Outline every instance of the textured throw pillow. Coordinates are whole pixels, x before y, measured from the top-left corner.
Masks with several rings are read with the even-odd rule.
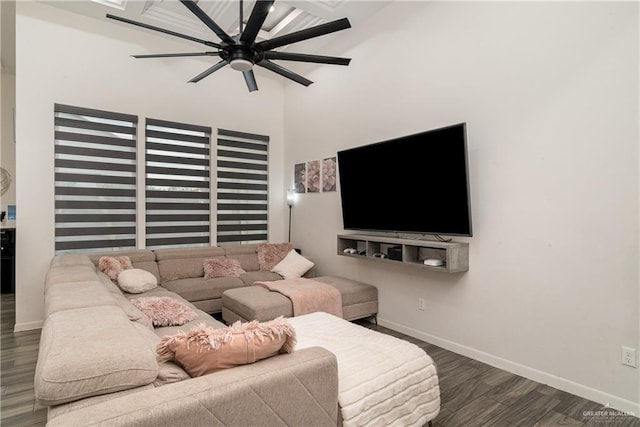
[[[104,256],[99,259],[98,268],[108,276],[111,280],[115,282],[118,278],[121,272],[127,269],[133,268],[130,258],[127,256],[120,256],[114,257]]]
[[[292,353],[295,347],[296,339],[295,330],[286,319],[281,316],[273,320],[262,323],[255,321],[244,323],[238,321],[228,327],[216,329],[202,325],[189,331],[170,336],[164,336],[157,348],[159,362],[173,360],[179,364],[193,377],[204,375],[235,366],[252,363],[275,355],[279,353]]]
[[[203,264],[205,273],[204,278],[209,279],[220,277],[238,277],[246,272],[242,267],[238,260],[231,258],[215,258],[211,259],[205,259]]]
[[[269,271],[285,257],[293,248],[292,243],[274,243],[260,244],[257,247],[257,254],[259,265],[261,270]]]
[[[281,275],[285,279],[302,277],[305,273],[313,267],[314,263],[300,255],[295,250],[291,250],[282,261],[279,262],[271,271]]]
[[[197,313],[189,307],[179,301],[169,297],[142,297],[129,300],[130,302],[149,318],[150,318],[154,326],[158,327],[167,326],[180,326],[197,318]]]
[[[153,274],[145,270],[139,269],[129,269],[121,272],[117,281],[120,288],[126,292],[135,294],[144,292],[156,288],[158,284],[157,279]]]

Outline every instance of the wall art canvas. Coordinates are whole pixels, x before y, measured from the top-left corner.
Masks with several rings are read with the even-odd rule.
[[[325,158],[322,163],[322,191],[325,192],[332,191],[336,191],[336,156],[328,158]]]
[[[306,176],[305,169],[305,163],[294,164],[294,188],[296,193],[305,193],[306,189],[306,185],[305,176]]]
[[[320,175],[321,171],[320,160],[315,160],[307,162],[306,169],[306,184],[307,192],[310,193],[320,192],[320,184],[321,186]]]

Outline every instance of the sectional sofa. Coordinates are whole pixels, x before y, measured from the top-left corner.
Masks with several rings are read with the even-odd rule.
[[[34,384],[36,398],[39,404],[49,407],[48,426],[93,425],[181,426],[220,425],[254,425],[258,419],[264,425],[335,425],[338,421],[338,378],[336,357],[329,351],[316,347],[279,355],[251,364],[192,379],[180,366],[171,362],[157,363],[156,348],[162,337],[203,324],[216,328],[225,326],[187,300],[162,286],[146,292],[144,296],[165,296],[179,301],[197,313],[196,319],[179,327],[175,326],[153,328],[148,318],[129,301],[141,294],[124,294],[104,273],[100,272],[88,256],[66,255],[53,258],[45,282],[45,320],[42,331]],[[129,253],[135,267],[155,271],[156,267],[168,274],[162,262],[155,264],[149,250]],[[213,307],[218,293],[227,285],[221,284],[220,289],[202,297],[200,306]],[[188,270],[189,262],[178,264]]]
[[[433,419],[439,411],[439,393],[437,375],[432,360],[418,348],[401,348],[412,344],[368,330],[320,312],[290,320],[301,333],[296,352],[280,354],[252,363],[193,378],[177,362],[160,360],[156,351],[164,336],[171,336],[203,325],[217,329],[226,327],[207,313],[222,309],[221,296],[225,290],[244,287],[258,280],[273,280],[281,277],[272,272],[259,270],[255,245],[237,245],[223,249],[218,247],[111,252],[107,255],[128,256],[135,269],[147,270],[162,284],[141,294],[127,294],[96,267],[103,254],[54,256],[45,280],[45,316],[34,383],[36,398],[39,404],[48,406],[48,426],[90,425],[183,426],[219,425],[230,426],[312,426],[339,425],[343,423],[343,412],[356,421],[361,415],[360,402],[378,399],[382,416],[373,412],[362,415],[368,417],[387,416],[384,404],[403,409],[396,417],[421,425]],[[375,343],[378,348],[406,355],[413,352],[414,356],[383,375],[375,371],[370,372],[370,379],[391,378],[378,392],[368,392],[364,399],[354,399],[346,413],[339,396],[354,396],[354,392],[370,388],[358,383],[364,376],[339,379],[337,354],[353,350],[354,335],[359,340]],[[131,302],[140,297],[166,297],[192,309],[196,318],[180,326],[153,327],[149,318]],[[237,277],[223,277],[205,280],[203,276],[203,260],[216,256],[236,258],[247,272]],[[329,348],[338,342],[329,332],[343,326],[343,345]],[[344,353],[341,358],[359,360],[373,350],[362,346],[358,359]],[[398,342],[379,343],[366,332]],[[345,372],[361,369],[359,362],[357,366],[342,365]],[[378,357],[388,361],[393,357],[375,349]],[[413,377],[416,386],[408,387],[401,382]],[[324,337],[331,338],[324,344],[315,344]],[[409,398],[403,394],[406,390],[415,390]],[[396,396],[398,403],[389,398],[390,394]]]

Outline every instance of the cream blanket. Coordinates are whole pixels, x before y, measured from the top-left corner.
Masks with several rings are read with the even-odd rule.
[[[436,369],[432,359],[420,348],[413,344],[385,334],[379,333],[324,313],[315,313],[287,319],[297,332],[297,349],[320,346],[335,354],[338,362],[339,386],[339,401],[344,427],[357,426],[395,426],[399,427],[422,426],[437,416],[440,408],[439,384]]]
[[[305,278],[296,278],[275,281],[259,281],[254,284],[282,294],[291,300],[293,309],[293,316],[299,316],[305,314],[322,311],[343,318],[342,305],[342,301],[340,291],[334,287],[324,283]]]

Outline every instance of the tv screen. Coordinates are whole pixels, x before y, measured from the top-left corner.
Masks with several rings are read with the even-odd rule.
[[[466,124],[462,123],[413,135],[345,150],[337,152],[344,228],[354,230],[384,231],[444,235],[472,236],[466,141]]]

